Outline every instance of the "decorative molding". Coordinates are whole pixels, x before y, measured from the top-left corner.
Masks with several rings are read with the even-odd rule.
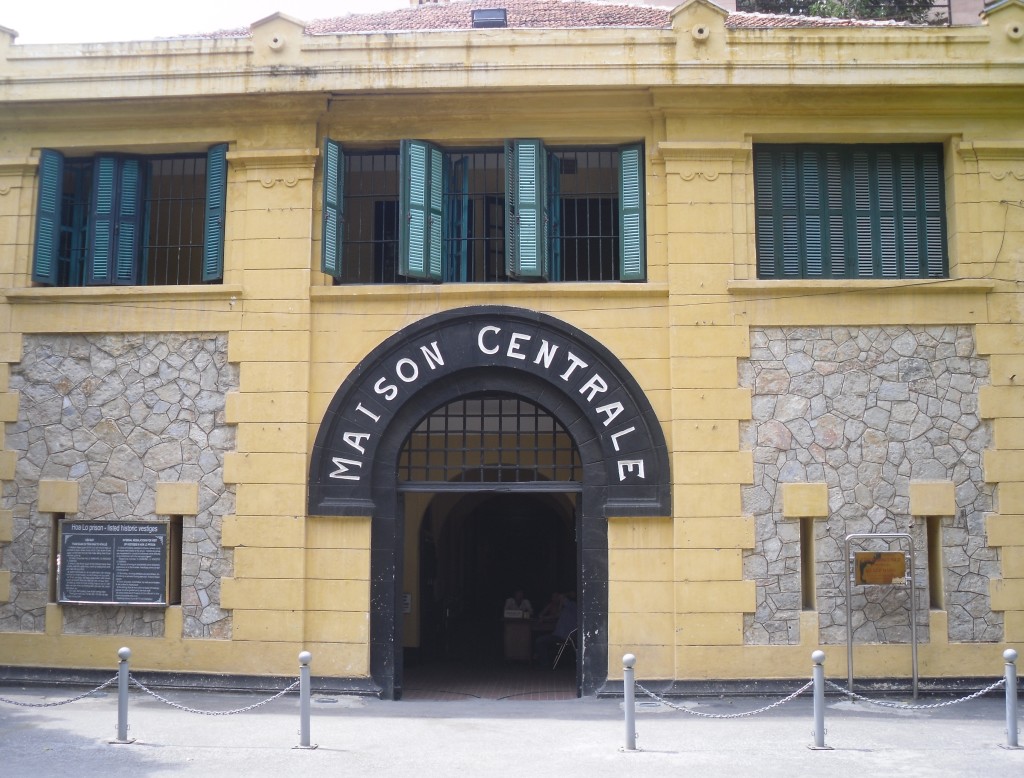
[[[298,182],[298,177],[293,176],[287,177],[279,176],[275,177],[271,176],[261,176],[259,179],[260,185],[267,189],[273,188],[278,183],[282,183],[287,187],[292,188],[296,186]]]
[[[991,177],[997,181],[1001,181],[1009,177],[1011,177],[1019,181],[1024,181],[1024,166],[1019,169],[1008,169],[1004,171],[998,172],[991,170],[986,171]]]
[[[707,181],[714,181],[718,179],[720,175],[720,172],[713,172],[713,173],[701,171],[689,171],[676,173],[684,180],[687,181],[691,181],[697,178],[701,178]]]

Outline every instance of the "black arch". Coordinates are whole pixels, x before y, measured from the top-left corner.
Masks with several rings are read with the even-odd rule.
[[[393,335],[364,359],[335,395],[321,425],[313,451],[310,469],[309,511],[311,515],[371,515],[371,675],[385,697],[401,697],[400,572],[402,568],[404,513],[395,473],[401,447],[421,419],[437,407],[470,394],[501,393],[521,396],[543,407],[569,432],[580,453],[583,475],[578,505],[579,581],[578,593],[581,617],[580,684],[583,695],[596,693],[606,678],[608,570],[607,516],[671,516],[668,456],[659,421],[638,384],[615,356],[587,334],[544,314],[508,307],[480,306],[436,314]],[[539,367],[532,370],[474,349],[473,333],[483,326],[498,326],[529,335],[535,344],[548,337],[607,378],[609,397],[619,398],[630,414],[624,421],[641,432],[614,445],[579,392],[586,379],[568,381]],[[398,360],[424,346],[443,343],[444,364],[425,380],[407,388],[392,408],[384,406],[372,388]],[[332,484],[328,475],[338,467],[332,458],[341,454],[345,461],[356,461],[342,436],[355,431],[367,452],[366,460],[346,471],[360,480]],[[616,469],[609,466],[609,456],[644,457],[645,483],[613,482]]]

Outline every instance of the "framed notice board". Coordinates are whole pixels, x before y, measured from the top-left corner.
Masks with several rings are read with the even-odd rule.
[[[166,605],[168,524],[153,522],[85,522],[64,519],[59,526],[58,587],[58,602],[65,603],[114,604],[119,605]]]
[[[907,581],[907,572],[906,557],[903,551],[891,552],[855,552],[854,585],[905,585]]]

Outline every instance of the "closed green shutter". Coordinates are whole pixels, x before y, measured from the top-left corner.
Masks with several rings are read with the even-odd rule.
[[[34,254],[33,258],[32,281],[52,285],[57,284],[58,253],[60,242],[62,189],[64,156],[53,150],[43,150],[40,155],[38,195]]]
[[[548,246],[549,224],[547,209],[547,159],[543,143],[538,140],[515,140],[506,142],[506,226],[509,237],[506,241],[506,263],[509,276],[515,278],[547,280],[548,276]]]
[[[622,148],[620,155],[620,281],[641,281],[645,279],[645,240],[643,152],[641,146],[635,145]]]
[[[219,144],[208,149],[206,172],[206,187],[207,193],[204,232],[203,265],[203,282],[221,281],[223,277],[224,242],[225,232],[227,164],[226,158],[227,144]]]
[[[139,159],[107,156],[96,157],[94,168],[94,182],[86,283],[96,285],[106,284],[131,285],[139,283],[139,259],[142,234],[143,167]]]
[[[399,253],[399,275],[418,279],[441,280],[442,264],[443,184],[443,155],[438,148],[426,142],[407,140],[401,143],[400,161],[401,183]]]
[[[344,172],[345,166],[344,153],[340,144],[329,139],[325,139],[324,156],[322,227],[322,254],[321,271],[335,278],[340,278],[342,271],[342,251],[344,231]]]
[[[941,150],[938,146],[856,144],[852,145],[760,146],[754,151],[755,213],[758,278],[905,278],[944,277],[948,274],[942,185]]]
[[[757,149],[754,156],[755,210],[757,265],[758,278],[776,278],[776,219],[774,177],[775,157],[770,151]]]

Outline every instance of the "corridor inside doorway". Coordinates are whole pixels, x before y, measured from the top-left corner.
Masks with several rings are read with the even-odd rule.
[[[512,493],[472,492],[406,495],[407,531],[418,522],[417,532],[406,535],[406,576],[415,574],[418,594],[402,607],[408,608],[405,624],[404,699],[565,699],[577,696],[576,654],[570,644],[553,666],[559,643],[551,639],[558,617],[539,618],[556,593],[574,598],[571,613],[575,614],[578,561],[576,537],[575,495],[558,493]],[[505,601],[521,590],[533,608],[525,618],[506,618]]]

